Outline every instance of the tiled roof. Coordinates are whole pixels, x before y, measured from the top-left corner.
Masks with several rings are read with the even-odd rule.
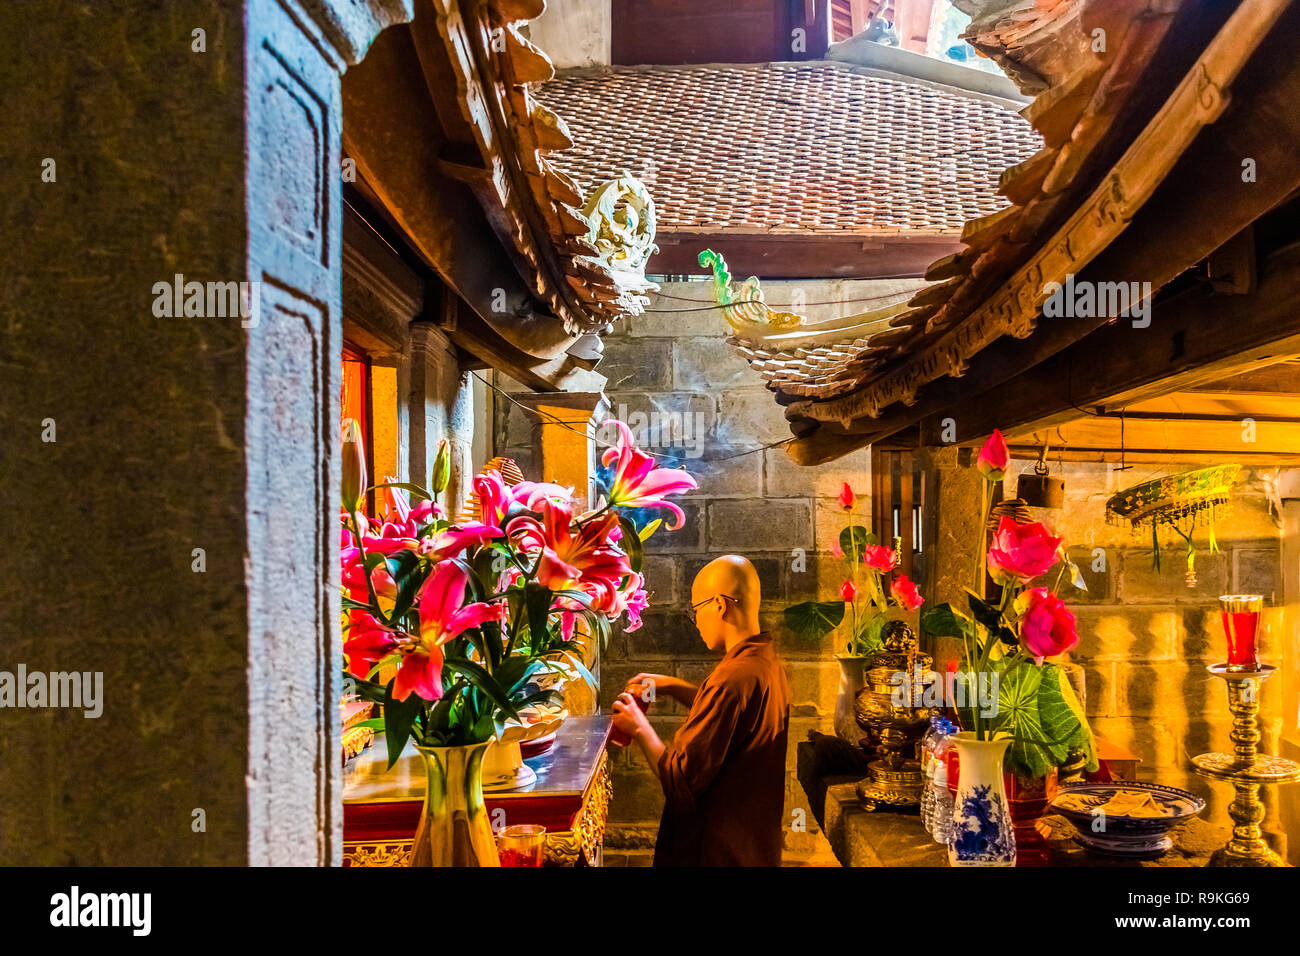
[[[659,233],[723,231],[810,235],[958,235],[966,221],[1006,207],[996,190],[999,171],[1029,158],[1042,145],[1039,137],[1011,106],[979,95],[837,63],[818,61],[759,65],[617,67],[558,75],[538,91],[539,99],[565,116],[576,148],[549,158],[557,167],[587,185],[627,171],[645,181],[656,199]]]

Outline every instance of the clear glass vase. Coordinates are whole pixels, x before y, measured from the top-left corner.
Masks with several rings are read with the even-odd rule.
[[[416,748],[426,764],[427,786],[423,810],[414,836],[409,865],[413,867],[495,867],[500,865],[495,839],[483,797],[482,780],[483,758],[489,742],[462,746]]]
[[[952,819],[952,834],[948,845],[950,865],[964,867],[1014,867],[1017,858],[1014,830],[1005,788],[1003,762],[1011,739],[977,740],[973,732],[964,731],[950,738],[958,756],[959,774]]]

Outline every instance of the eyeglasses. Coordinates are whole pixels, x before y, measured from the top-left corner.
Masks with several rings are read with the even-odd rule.
[[[691,606],[688,610],[688,615],[693,624],[697,619],[697,610],[717,597],[721,597],[728,600],[735,601],[739,600],[731,595],[723,594],[717,594],[709,597]]]

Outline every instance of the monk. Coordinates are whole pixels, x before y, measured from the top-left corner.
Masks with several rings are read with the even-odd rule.
[[[789,690],[783,663],[773,649],[770,635],[759,630],[760,585],[754,566],[742,556],[728,555],[710,562],[697,575],[692,585],[690,614],[707,648],[723,657],[699,687],[670,675],[638,673],[612,706],[614,725],[638,744],[663,787],[666,800],[655,849],[655,866],[779,866],[781,859]],[[665,695],[689,707],[689,715],[668,746],[658,736],[632,694],[646,701]]]

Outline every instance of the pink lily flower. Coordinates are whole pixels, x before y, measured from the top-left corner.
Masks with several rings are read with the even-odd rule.
[[[502,537],[504,533],[501,528],[484,524],[480,522],[471,522],[461,526],[454,526],[436,535],[431,539],[420,542],[419,547],[420,553],[431,556],[438,560],[453,557],[472,547],[479,547],[489,541]]]
[[[372,615],[363,611],[353,610],[348,612],[349,623],[347,627],[348,638],[343,647],[344,652],[348,659],[349,671],[352,675],[363,679],[367,677],[373,663],[383,658],[396,649],[397,643],[395,634]]]
[[[538,502],[541,520],[528,515],[520,515],[508,522],[507,532],[526,551],[539,552],[536,579],[551,590],[564,590],[584,585],[591,585],[607,603],[604,591],[617,592],[619,583],[631,572],[628,556],[608,544],[609,531],[617,524],[617,515],[610,513],[580,523],[575,534],[570,505],[544,499]]]
[[[699,488],[695,479],[681,469],[667,468],[654,468],[654,458],[636,448],[631,431],[625,423],[613,419],[604,421],[604,425],[615,425],[621,436],[616,447],[607,449],[602,456],[602,464],[608,466],[617,461],[610,487],[609,506],[646,507],[664,507],[673,513],[675,523],[668,526],[670,531],[682,528],[685,517],[681,508],[664,499],[668,496]]]
[[[438,700],[442,695],[442,645],[466,630],[491,621],[502,621],[507,611],[504,602],[463,604],[469,575],[455,562],[443,562],[436,567],[422,587],[418,602],[420,633],[415,647],[405,653],[394,683],[393,694],[395,699],[404,700],[413,692],[425,700]]]

